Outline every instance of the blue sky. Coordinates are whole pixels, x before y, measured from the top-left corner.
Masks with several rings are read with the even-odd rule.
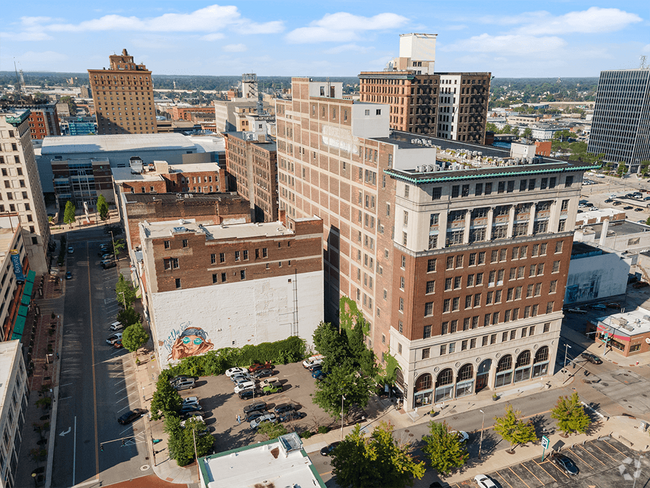
[[[387,61],[398,55],[399,34],[413,32],[437,34],[436,71],[490,71],[496,77],[543,77],[598,76],[601,69],[638,68],[640,55],[645,54],[650,61],[650,2],[637,0],[602,3],[574,1],[548,1],[544,2],[451,0],[398,2],[349,0],[308,1],[252,0],[218,4],[199,1],[114,0],[109,2],[3,2],[0,29],[0,71],[13,70],[14,59],[24,71],[60,71],[77,72],[108,66],[108,56],[125,48],[156,74],[233,75],[249,72],[264,76],[354,76],[363,71],[383,69]],[[110,6],[92,8],[103,3]]]

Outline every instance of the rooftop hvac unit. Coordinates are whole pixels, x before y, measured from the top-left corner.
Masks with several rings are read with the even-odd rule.
[[[626,318],[621,317],[619,318],[614,318],[613,321],[619,325],[623,327],[625,327],[626,326],[628,322]]]
[[[650,315],[644,315],[643,318],[643,320],[648,321],[650,321]]]
[[[423,172],[423,167],[419,165],[417,166],[416,167],[416,172]]]

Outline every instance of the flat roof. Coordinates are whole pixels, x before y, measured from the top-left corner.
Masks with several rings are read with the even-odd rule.
[[[157,134],[126,134],[104,135],[60,136],[48,136],[43,139],[41,155],[68,153],[73,154],[78,153],[120,151],[151,150],[175,149],[182,150],[196,149],[195,144],[187,137],[182,134],[174,133],[161,133]]]
[[[609,221],[608,232],[615,232],[617,236],[629,235],[650,232],[650,226],[643,224],[625,220],[623,221]],[[584,226],[583,228],[589,227],[593,229],[595,233],[595,239],[599,239],[602,231],[603,223],[597,223],[595,224],[589,224]]]
[[[132,203],[147,203],[155,201],[160,201],[164,204],[174,204],[180,200],[184,200],[186,204],[191,203],[201,204],[218,202],[224,200],[246,200],[235,192],[230,193],[144,193],[125,193],[124,197],[127,204]]]
[[[16,355],[18,355],[20,350],[20,340],[11,340],[9,341],[0,342],[0,412],[4,411],[4,404],[8,397],[9,392],[8,391],[9,387],[13,388],[13,384],[10,384],[10,375],[12,372],[12,366],[15,360]]]
[[[614,333],[614,336],[621,336],[629,338],[635,335],[650,333],[650,311],[640,307],[628,312],[618,313],[608,316],[598,318],[598,323],[599,329],[604,328]]]
[[[316,487],[325,488],[324,484],[314,467],[310,459],[302,448],[302,444],[297,434],[291,433],[280,438],[219,453],[199,459],[199,463],[205,488],[255,488],[276,486],[276,488],[291,487]]]
[[[187,136],[191,142],[195,144],[197,148],[199,153],[210,153],[217,152],[215,153],[225,152],[225,138],[212,135],[190,135],[192,136]],[[213,111],[215,107],[211,107]]]
[[[111,168],[112,173],[114,181],[118,183],[122,182],[131,181],[162,181],[164,180],[161,174],[154,172],[133,173],[130,168]]]
[[[582,242],[577,241],[573,241],[571,252],[571,259],[575,259],[583,257],[586,257],[603,254],[610,254],[599,247]]]
[[[281,222],[245,223],[210,225],[197,224],[195,219],[180,219],[171,221],[151,222],[146,221],[139,224],[145,229],[146,238],[155,238],[168,237],[176,234],[189,233],[200,233],[206,235],[206,240],[241,239],[260,237],[270,237],[293,236],[295,232],[288,228]]]
[[[204,163],[178,164],[169,164],[170,173],[181,173],[198,172],[215,171],[219,171],[220,167],[218,163],[214,162],[206,162]]]
[[[259,141],[254,138],[249,140],[251,142],[258,145],[262,146],[265,150],[272,151],[276,151],[277,147],[276,141],[269,139],[264,140],[266,141]],[[232,136],[237,138],[241,140],[245,140],[245,134],[256,134],[255,132],[249,131],[231,131],[227,132],[228,136]]]

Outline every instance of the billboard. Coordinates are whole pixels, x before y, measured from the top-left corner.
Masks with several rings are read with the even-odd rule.
[[[26,279],[24,273],[23,275],[23,270],[19,251],[15,249],[10,250],[12,264],[16,278],[17,283],[21,284],[25,282]]]

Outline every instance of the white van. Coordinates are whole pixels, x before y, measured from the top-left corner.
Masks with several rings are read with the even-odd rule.
[[[110,326],[110,330],[112,331],[116,331],[121,330],[125,327],[118,321],[115,321]]]

